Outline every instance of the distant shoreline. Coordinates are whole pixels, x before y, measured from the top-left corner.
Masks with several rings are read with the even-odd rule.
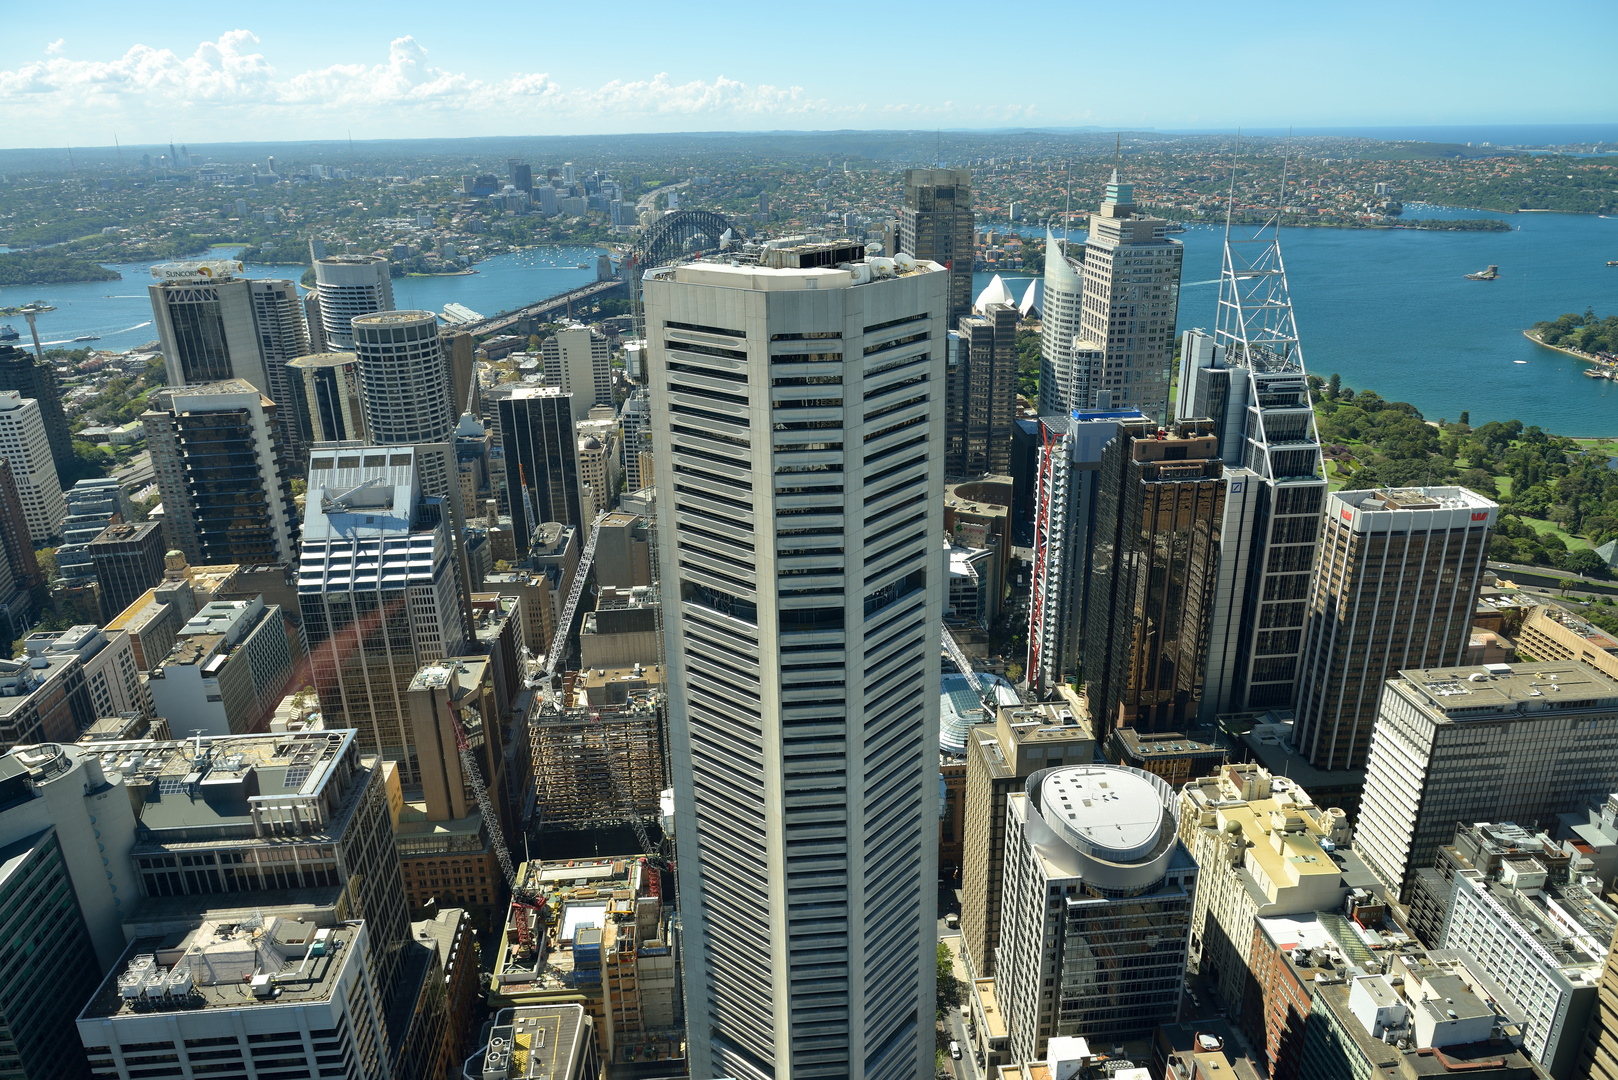
[[[1593,355],[1576,350],[1550,344],[1543,341],[1533,329],[1521,331],[1524,336],[1537,345],[1575,358],[1593,365],[1598,365],[1610,367],[1614,366]]]

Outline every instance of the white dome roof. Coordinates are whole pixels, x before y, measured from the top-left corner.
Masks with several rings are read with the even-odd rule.
[[[981,313],[988,306],[994,304],[1015,304],[1014,298],[1000,276],[996,274],[988,285],[979,295],[974,303],[974,311]]]

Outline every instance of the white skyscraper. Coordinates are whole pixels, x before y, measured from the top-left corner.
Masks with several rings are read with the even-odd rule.
[[[591,408],[597,405],[613,405],[613,398],[609,348],[606,337],[588,327],[575,326],[558,331],[542,344],[541,354],[546,384],[572,395],[573,420],[575,424],[587,418]]]
[[[1089,233],[1081,253],[1070,246],[1068,268],[1083,274],[1082,302],[1065,376],[1060,367],[1060,349],[1048,354],[1042,345],[1041,411],[1062,414],[1074,409],[1137,407],[1160,422],[1168,421],[1168,396],[1184,245],[1166,237],[1167,220],[1137,214],[1131,184],[1120,183],[1115,171],[1098,212],[1091,216]],[[1046,394],[1046,367],[1053,371],[1055,397]],[[1047,297],[1046,308],[1055,307],[1061,319],[1066,308]],[[1107,405],[1097,396],[1105,390]],[[1047,282],[1052,273],[1048,259]]]
[[[0,456],[10,460],[31,540],[37,545],[60,535],[62,523],[67,516],[67,507],[53,460],[38,400],[23,397],[16,390],[0,390]]]
[[[395,309],[388,260],[378,256],[336,255],[314,261],[322,329],[328,351],[351,350],[354,346],[354,335],[350,325],[356,316]]]
[[[761,266],[695,263],[651,271],[645,285],[658,524],[685,950],[691,1074],[743,1080],[923,1076],[932,1072],[936,930],[938,679],[942,607],[942,438],[948,275],[937,263],[863,258],[863,247],[847,244],[778,249]]]
[[[1090,409],[1089,374],[1096,347],[1085,338],[1081,323],[1084,286],[1083,269],[1083,244],[1057,240],[1048,229],[1041,315],[1041,339],[1038,407],[1040,416],[1067,417],[1074,408]]]

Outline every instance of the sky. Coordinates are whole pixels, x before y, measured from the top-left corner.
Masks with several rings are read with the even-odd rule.
[[[1618,89],[1599,42],[1618,40],[1618,3],[1609,0],[1551,0],[1525,8],[1520,2],[1305,4],[1250,0],[1242,5],[1166,0],[1150,5],[1036,0],[995,4],[822,2],[816,5],[730,2],[501,5],[394,0],[386,5],[286,0],[271,5],[91,3],[0,5],[0,148],[314,139],[572,135],[678,131],[1077,127],[1195,130],[1297,126],[1602,123],[1618,120]]]

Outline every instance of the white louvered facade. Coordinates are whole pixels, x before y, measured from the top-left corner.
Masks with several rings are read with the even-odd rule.
[[[875,260],[807,269],[697,264],[652,271],[645,285],[657,500],[692,1075],[745,1079],[920,1077],[932,1071],[936,925],[938,683],[944,571],[939,556],[948,275],[936,263]]]

